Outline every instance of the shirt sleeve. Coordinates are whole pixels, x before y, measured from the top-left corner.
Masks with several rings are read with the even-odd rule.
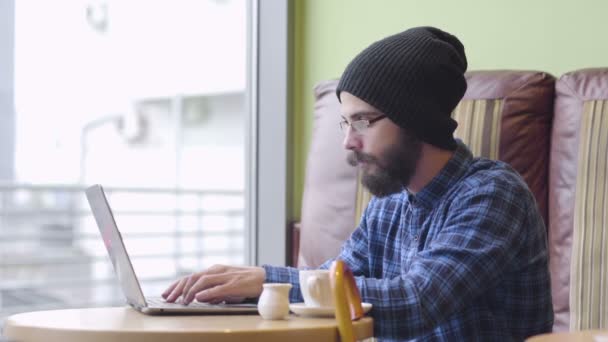
[[[479,188],[470,190],[459,197],[459,201],[451,205],[447,220],[442,228],[426,247],[415,256],[408,269],[402,269],[400,276],[390,279],[379,279],[360,276],[356,280],[363,300],[373,304],[372,314],[376,323],[375,328],[378,336],[385,338],[411,338],[425,334],[460,310],[488,289],[497,285],[502,273],[508,269],[508,265],[518,252],[526,238],[524,229],[526,217],[526,210],[511,187],[497,189],[495,183]]]
[[[290,303],[294,303],[303,302],[299,284],[299,269],[292,267],[286,267],[267,265],[266,264],[261,266],[265,269],[266,274],[265,283],[291,283],[292,285],[289,296]]]

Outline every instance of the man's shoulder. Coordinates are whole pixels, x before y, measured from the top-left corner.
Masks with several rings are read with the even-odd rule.
[[[461,200],[465,198],[470,198],[481,205],[488,205],[487,201],[493,202],[493,205],[501,205],[498,203],[509,203],[518,207],[525,212],[537,206],[534,196],[523,178],[509,165],[503,162],[481,158],[475,158],[471,163],[467,170],[456,186],[454,186],[444,198],[448,203],[465,203]]]
[[[520,174],[516,171],[508,164],[504,162],[482,158],[475,158],[471,163],[467,171],[461,181],[461,185],[467,189],[475,191],[496,191],[503,192],[528,193],[530,192],[527,185]]]

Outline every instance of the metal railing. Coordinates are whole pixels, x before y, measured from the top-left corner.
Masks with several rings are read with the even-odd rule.
[[[0,184],[0,328],[6,316],[20,312],[48,309],[123,305],[124,300],[84,195],[84,187],[71,185]],[[245,262],[244,196],[242,191],[220,191],[150,188],[104,187],[145,295],[157,295],[176,278],[215,263],[241,264]]]

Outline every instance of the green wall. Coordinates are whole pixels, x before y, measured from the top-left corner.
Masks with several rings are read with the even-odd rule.
[[[568,71],[587,67],[608,66],[608,0],[418,0],[294,0],[293,65],[293,121],[293,206],[292,218],[299,219],[306,158],[310,137],[313,106],[312,89],[317,82],[332,78],[338,78],[349,61],[361,50],[374,41],[386,36],[414,26],[430,25],[439,27],[459,37],[464,44],[469,63],[469,70],[480,69],[531,69],[547,71],[556,76]]]

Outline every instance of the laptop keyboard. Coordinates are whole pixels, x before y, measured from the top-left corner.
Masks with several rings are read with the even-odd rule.
[[[184,305],[180,303],[171,303],[167,302],[161,297],[154,297],[145,299],[149,307],[170,308],[179,308],[190,307],[195,308],[199,307],[212,308],[214,307],[219,308],[223,307],[240,308],[255,308],[258,306],[255,304],[244,303],[240,304],[227,304],[223,303],[219,304],[212,304],[194,301],[187,305]]]
[[[178,308],[189,307],[213,307],[219,305],[216,305],[194,301],[187,305],[187,306],[180,303],[179,302],[173,303],[166,302],[163,298],[159,297],[158,298],[154,297],[155,298],[146,298],[146,303],[147,301],[148,306],[154,307],[173,308],[180,307]]]

